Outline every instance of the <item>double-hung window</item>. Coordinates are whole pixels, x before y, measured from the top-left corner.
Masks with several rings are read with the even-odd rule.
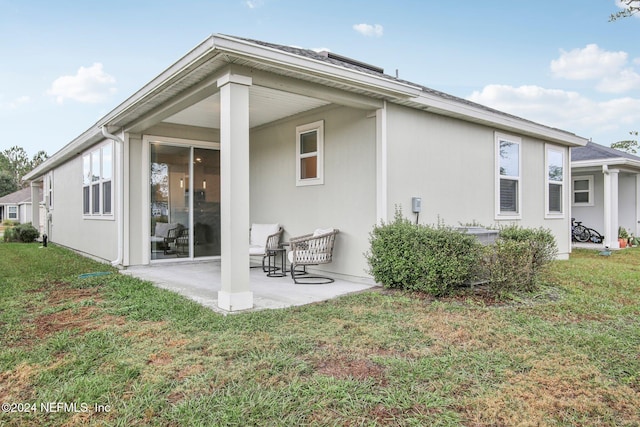
[[[46,180],[45,199],[44,197],[46,208],[49,209],[53,209],[53,172],[51,172],[46,176]]]
[[[113,175],[113,145],[110,141],[109,143],[99,146],[84,154],[82,159],[83,169],[83,214],[88,217],[111,217],[113,214],[112,208],[113,202],[112,185]]]
[[[547,217],[557,217],[564,215],[564,199],[565,177],[565,150],[559,147],[547,145],[546,150],[546,213]]]
[[[520,138],[496,133],[495,137],[496,163],[496,219],[519,219],[521,215],[521,142]]]
[[[320,185],[324,183],[323,171],[324,121],[320,121],[296,127],[296,186],[316,185]]]
[[[573,196],[572,202],[574,206],[594,206],[593,194],[594,178],[593,174],[588,176],[576,176],[572,178]]]
[[[17,220],[18,218],[18,207],[16,206],[8,206],[8,214],[7,218],[10,220]]]

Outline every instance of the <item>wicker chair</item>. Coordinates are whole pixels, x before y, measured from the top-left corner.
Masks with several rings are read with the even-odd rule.
[[[289,261],[291,265],[291,274],[292,278],[296,284],[326,284],[334,282],[334,279],[328,277],[315,274],[311,274],[306,271],[306,266],[324,264],[332,262],[333,251],[335,238],[339,231],[338,229],[330,229],[322,230],[320,229],[311,234],[295,237],[290,239],[291,250],[288,254]],[[301,265],[302,270],[298,269]]]
[[[262,268],[263,272],[268,272],[265,263],[268,249],[276,249],[280,247],[280,242],[284,229],[277,224],[252,224],[250,231],[250,237],[249,256],[262,256]]]
[[[176,238],[175,243],[175,251],[177,256],[180,257],[189,256],[189,228],[182,228]]]

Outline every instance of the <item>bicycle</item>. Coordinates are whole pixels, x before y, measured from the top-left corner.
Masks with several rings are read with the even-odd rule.
[[[575,217],[571,219],[572,231],[572,240],[583,243],[589,242],[594,243],[602,243],[604,239],[604,236],[594,229],[584,226],[583,226],[581,221],[575,221]]]

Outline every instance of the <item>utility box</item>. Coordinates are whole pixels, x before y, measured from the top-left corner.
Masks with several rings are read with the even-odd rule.
[[[491,244],[495,242],[499,234],[499,230],[492,230],[486,229],[482,227],[458,227],[457,230],[467,234],[474,235],[478,240],[482,244],[486,246]]]
[[[421,211],[421,202],[422,204],[421,198],[417,197],[413,197],[412,200],[412,212],[415,213],[420,213]]]

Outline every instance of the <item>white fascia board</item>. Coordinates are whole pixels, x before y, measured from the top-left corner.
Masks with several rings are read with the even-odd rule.
[[[216,54],[214,40],[215,36],[210,36],[156,77],[127,99],[103,118],[98,125],[109,124],[119,119],[144,99],[152,96],[161,91],[165,87],[205,62]]]
[[[479,122],[502,129],[535,136],[550,142],[555,142],[567,146],[586,146],[588,139],[560,130],[551,128],[509,115],[489,111],[482,108],[429,94],[424,93],[413,101],[423,105],[425,110],[437,112],[439,111],[443,114],[448,114],[454,117],[467,117],[472,121]]]
[[[323,76],[328,79],[345,81],[360,87],[364,86],[381,91],[389,95],[405,98],[420,95],[421,87],[402,82],[392,81],[387,78],[355,70],[348,69],[334,64],[302,56],[266,46],[258,45],[251,42],[223,35],[214,35],[216,48],[235,55],[272,64],[286,69],[302,71],[311,74]]]
[[[579,161],[571,161],[571,168],[592,168],[594,167],[599,168],[604,165],[619,168],[626,168],[635,169],[634,173],[640,172],[640,161],[624,158],[611,158],[607,159],[599,159]]]

